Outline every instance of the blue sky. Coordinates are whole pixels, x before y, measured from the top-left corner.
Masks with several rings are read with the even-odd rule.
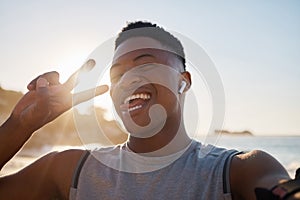
[[[232,1],[138,1],[88,1],[67,0],[29,1],[0,0],[0,85],[5,88],[24,91],[28,82],[38,74],[51,70],[59,70],[63,80],[81,64],[92,51],[104,41],[117,34],[120,29],[129,21],[141,19],[155,22],[169,30],[175,31],[187,36],[203,48],[214,62],[223,82],[226,98],[226,116],[224,127],[231,130],[241,130],[248,129],[257,134],[300,134],[300,17],[300,1]]]

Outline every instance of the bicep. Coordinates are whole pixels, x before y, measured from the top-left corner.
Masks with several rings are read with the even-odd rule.
[[[258,187],[269,189],[281,182],[290,179],[289,175],[282,165],[274,158],[270,155],[262,151],[256,151],[252,151],[248,153],[236,156],[233,160],[231,170],[231,181],[234,189],[234,193],[244,197],[244,199],[255,199],[254,193],[254,189]]]

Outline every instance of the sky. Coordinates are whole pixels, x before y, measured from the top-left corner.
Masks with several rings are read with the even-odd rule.
[[[202,47],[214,63],[223,83],[226,102],[224,128],[234,131],[250,130],[257,135],[300,135],[300,1],[261,1],[257,0],[249,1],[230,0],[226,1],[180,1],[172,0],[160,1],[156,0],[148,1],[103,1],[89,0],[85,1],[73,0],[47,0],[43,1],[31,0],[24,1],[8,0],[0,0],[0,86],[6,89],[26,92],[26,84],[39,74],[49,71],[56,70],[61,73],[62,82],[85,61],[92,51],[104,42],[117,34],[127,21],[145,20],[154,22],[168,30],[177,32],[189,38]],[[110,106],[108,100],[99,100],[103,106]],[[191,120],[188,113],[186,122]]]

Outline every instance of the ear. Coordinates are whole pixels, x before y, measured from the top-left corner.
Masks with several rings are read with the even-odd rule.
[[[187,83],[185,88],[183,92],[185,92],[189,90],[191,86],[191,82],[192,84],[191,80],[191,76],[189,72],[187,71],[185,71],[181,73],[182,77],[181,81],[185,81]]]

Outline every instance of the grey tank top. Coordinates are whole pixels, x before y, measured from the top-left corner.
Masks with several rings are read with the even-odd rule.
[[[199,199],[203,200],[208,199],[213,200],[222,199],[231,200],[229,177],[229,173],[230,163],[233,156],[239,153],[237,150],[228,150],[208,145],[204,145],[194,140],[185,151],[178,158],[166,165],[155,169],[158,162],[170,159],[167,157],[161,157],[158,159],[155,157],[148,157],[136,156],[124,159],[124,154],[125,150],[124,145],[94,150],[83,155],[78,164],[77,170],[74,174],[72,186],[70,189],[70,199],[73,200],[85,199],[89,200],[98,199],[162,199]],[[136,171],[124,170],[120,170],[114,166],[121,166],[123,162],[128,162],[129,162]],[[146,167],[147,171],[143,171],[139,170],[139,166]],[[109,158],[109,162],[103,161],[103,158]],[[154,168],[147,168],[150,165],[154,166]]]

